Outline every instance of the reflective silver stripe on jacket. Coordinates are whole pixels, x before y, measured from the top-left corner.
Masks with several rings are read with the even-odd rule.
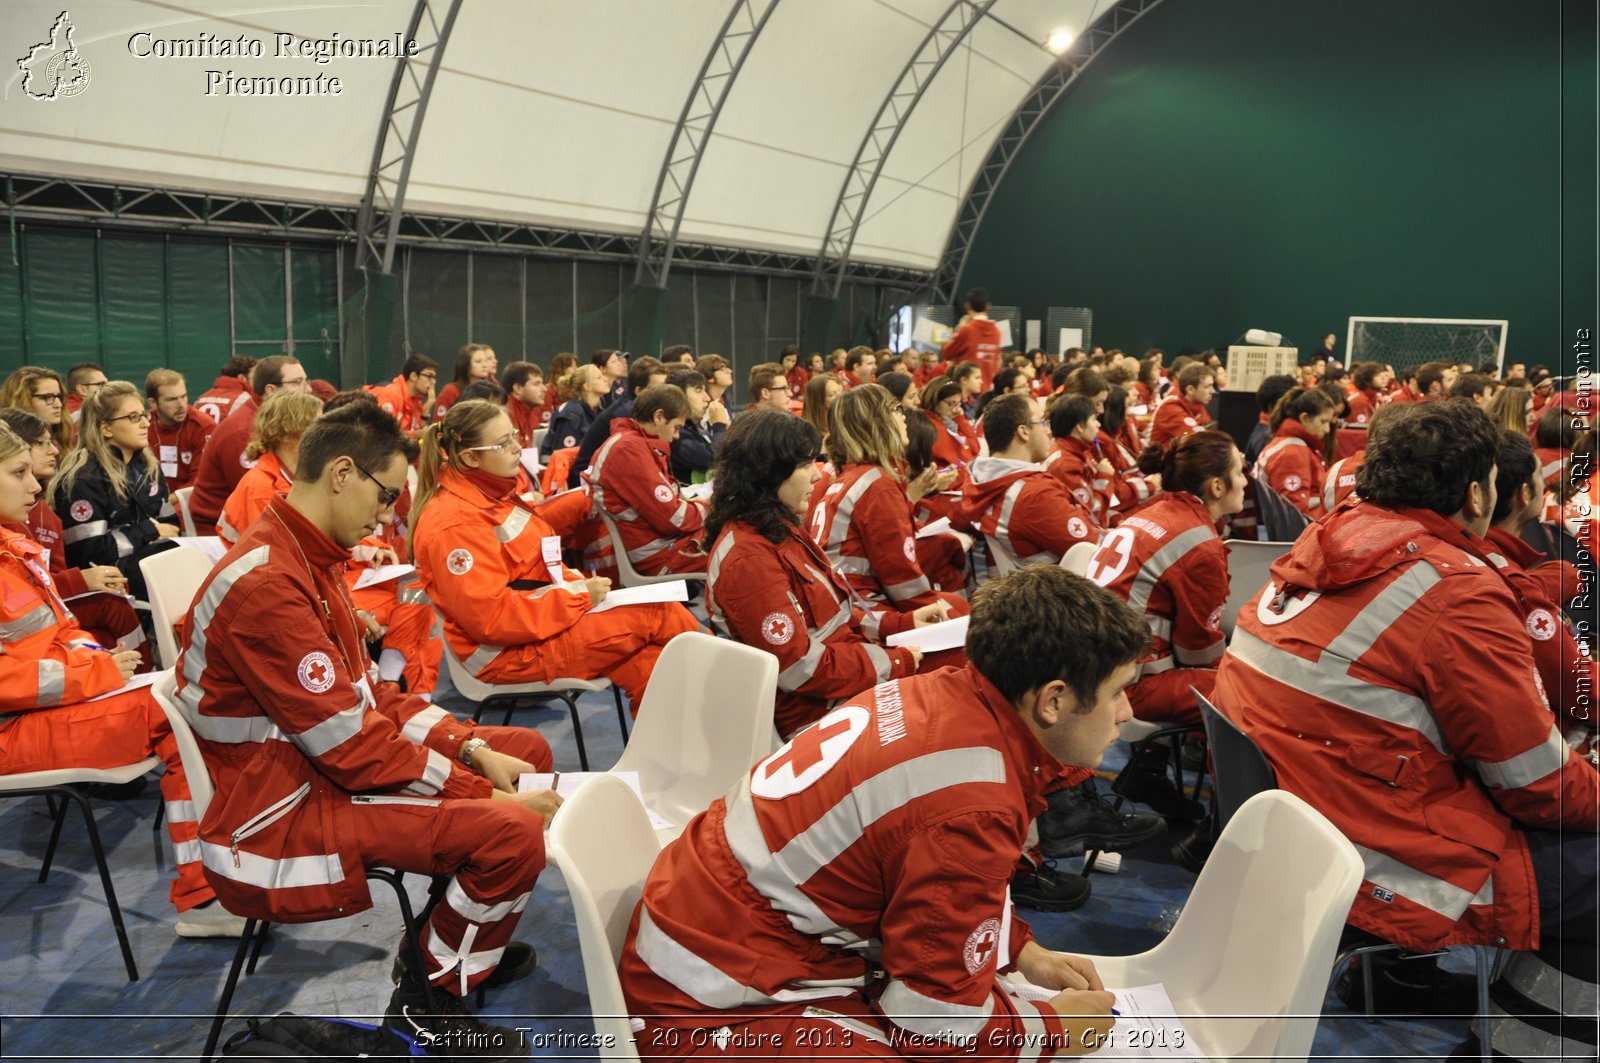
[[[775,854],[770,850],[755,811],[747,778],[728,799],[724,827],[728,845],[745,872],[751,886],[800,933],[819,938],[831,945],[861,946],[865,940],[830,919],[800,887],[860,839],[870,825],[914,801],[951,786],[1006,782],[1006,766],[1001,752],[987,747],[967,747],[935,751],[892,766],[863,781]]]
[[[39,632],[53,627],[57,622],[55,611],[48,603],[42,603],[15,620],[5,623],[0,623],[0,642],[8,642],[19,641]]]
[[[798,660],[782,671],[778,677],[780,689],[793,692],[813,678],[826,648],[826,640],[852,618],[852,608],[849,601],[843,601],[835,615],[818,627],[808,629],[808,644],[805,654]]]
[[[281,732],[269,718],[260,714],[245,718],[206,715],[199,710],[205,692],[201,684],[207,664],[208,634],[210,626],[227,594],[247,572],[267,563],[271,547],[263,545],[242,554],[215,575],[205,593],[193,606],[189,642],[180,657],[184,681],[174,701],[196,735],[206,740],[226,744],[253,743],[284,738]]]
[[[99,520],[86,523],[65,529],[62,536],[63,545],[68,545],[107,534],[109,527],[108,522],[104,520]]]
[[[236,854],[230,847],[203,840],[199,843],[201,859],[208,870],[223,878],[268,891],[295,888],[334,885],[344,880],[342,862],[337,854],[313,855],[279,858],[267,857],[241,849]]]
[[[64,696],[66,672],[64,663],[48,658],[43,658],[37,662],[37,702],[39,707],[59,706]]]
[[[111,531],[111,536],[116,545],[119,559],[129,557],[136,551],[132,542],[121,529]]]
[[[515,540],[527,526],[531,518],[531,513],[517,507],[512,507],[506,518],[494,528],[496,537],[502,544],[507,544]]]
[[[1364,877],[1368,881],[1452,921],[1460,920],[1469,904],[1491,905],[1493,901],[1492,877],[1486,867],[1484,885],[1475,893],[1407,865],[1387,854],[1356,844],[1356,848],[1364,863]]]
[[[1496,789],[1514,789],[1526,786],[1565,767],[1571,752],[1559,730],[1552,724],[1549,736],[1541,743],[1522,753],[1498,762],[1474,760],[1468,762],[1487,786]]]
[[[953,1045],[972,1044],[989,1021],[994,1009],[992,991],[981,1005],[967,1005],[938,1000],[917,992],[898,979],[890,979],[879,1001],[882,1012],[895,1024],[921,1037],[945,1042]]]
[[[639,909],[639,925],[634,947],[641,960],[661,979],[707,1008],[730,1009],[762,1004],[799,1002],[851,995],[849,987],[826,987],[777,990],[769,995],[740,983],[666,934],[654,921],[647,905]]]
[[[1185,531],[1161,547],[1145,561],[1132,582],[1127,600],[1130,607],[1141,614],[1146,612],[1150,597],[1163,575],[1195,548],[1216,537],[1216,533],[1209,527],[1198,525]]]

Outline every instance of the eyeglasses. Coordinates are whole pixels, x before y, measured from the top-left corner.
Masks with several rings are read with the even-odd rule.
[[[112,423],[118,421],[126,421],[138,423],[147,423],[151,417],[150,411],[141,409],[135,412],[117,417],[106,418],[106,423]]]
[[[1049,427],[1049,423],[1048,419],[1041,419],[1039,420],[1033,420],[1025,423],[1028,427],[1037,426],[1043,426],[1047,434],[1051,434]]]
[[[97,381],[87,382],[79,386],[90,388],[96,391],[106,385],[110,381],[106,380],[101,380]]]
[[[401,495],[402,491],[398,489],[388,487],[379,479],[352,458],[352,462],[359,471],[376,485],[379,491],[379,499],[382,506],[391,507],[397,502]]]
[[[36,401],[40,401],[58,404],[64,402],[64,394],[61,392],[41,394],[37,392],[31,396]]]
[[[516,453],[520,454],[521,446],[519,438],[514,435],[507,438],[498,443],[463,448],[464,451],[493,451],[497,450],[509,453]]]

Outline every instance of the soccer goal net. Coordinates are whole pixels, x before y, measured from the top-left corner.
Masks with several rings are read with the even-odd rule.
[[[1466,363],[1476,367],[1493,360],[1499,370],[1503,365],[1508,321],[1484,319],[1442,319],[1351,316],[1348,323],[1345,366],[1364,361],[1388,364],[1397,368],[1438,360]]]

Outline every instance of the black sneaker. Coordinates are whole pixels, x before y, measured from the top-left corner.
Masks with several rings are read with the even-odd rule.
[[[537,962],[536,950],[527,943],[513,940],[505,946],[500,962],[481,985],[485,988],[495,988],[519,980],[533,971]],[[390,972],[391,984],[399,985],[410,969],[409,950],[402,939]]]
[[[1010,888],[1013,902],[1016,906],[1035,910],[1064,912],[1075,910],[1087,902],[1091,894],[1091,885],[1087,878],[1081,875],[1064,874],[1058,871],[1051,862],[1046,861],[1027,871],[1020,872],[1013,877]]]
[[[1476,1014],[1478,995],[1475,975],[1449,972],[1438,967],[1437,957],[1412,958],[1398,961],[1380,955],[1372,958],[1374,1013],[1386,1015],[1436,1015],[1469,1016]],[[1335,995],[1352,1011],[1365,1014],[1365,1006],[1361,965],[1358,957],[1353,959],[1335,982]]]
[[[461,999],[437,988],[433,993],[431,1005],[427,993],[411,977],[405,977],[395,989],[385,1014],[384,1025],[416,1040],[433,1056],[493,1061],[521,1061],[529,1058],[529,1049],[522,1034],[515,1030],[489,1024],[478,1018]]]
[[[1122,852],[1165,833],[1166,823],[1158,816],[1119,813],[1099,792],[1092,778],[1077,787],[1051,793],[1048,797],[1049,807],[1038,819],[1040,849],[1047,858],[1058,859],[1077,854],[1089,848],[1101,851]]]
[[[1204,817],[1205,809],[1199,802],[1185,795],[1170,778],[1167,771],[1170,760],[1170,748],[1161,746],[1147,745],[1135,749],[1127,765],[1111,785],[1113,792],[1150,808],[1166,818],[1195,822]]]

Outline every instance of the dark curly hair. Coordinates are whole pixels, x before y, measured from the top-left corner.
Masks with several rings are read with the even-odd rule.
[[[1000,578],[987,581],[975,592],[965,650],[975,668],[1012,702],[1056,679],[1064,681],[1084,710],[1093,705],[1100,686],[1121,666],[1142,659],[1150,645],[1149,629],[1141,616],[1114,594],[1053,564],[1022,567]]]
[[[1371,424],[1365,458],[1357,472],[1356,491],[1366,501],[1385,507],[1417,506],[1450,517],[1462,510],[1471,483],[1487,485],[1500,445],[1500,430],[1470,400],[1450,399],[1404,404]]]
[[[778,543],[797,530],[797,518],[778,500],[777,489],[802,463],[817,460],[822,440],[814,425],[783,410],[759,409],[740,414],[724,434],[712,472],[716,488],[705,521],[705,542],[714,543],[723,527],[731,521],[746,521],[771,542]]]

